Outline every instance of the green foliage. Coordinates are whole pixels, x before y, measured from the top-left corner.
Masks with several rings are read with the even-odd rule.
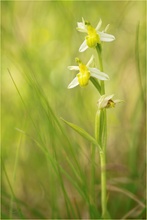
[[[141,219],[146,218],[145,213],[145,81],[145,41],[146,37],[145,26],[145,1],[128,1],[36,1],[2,1],[1,5],[2,57],[2,129],[1,134],[2,140],[1,144],[2,166],[1,173],[2,219],[93,219],[100,219],[101,215],[100,188],[100,170],[99,159],[97,155],[97,148],[89,147],[89,142],[61,122],[60,117],[79,125],[94,137],[94,123],[98,97],[96,90],[92,84],[97,85],[97,89],[100,90],[100,85],[93,81],[85,88],[78,87],[71,90],[67,90],[68,85],[75,75],[68,70],[67,66],[72,65],[84,36],[76,32],[76,24],[82,17],[92,22],[94,28],[101,17],[103,21],[103,28],[110,22],[110,32],[115,35],[116,41],[107,46],[103,45],[103,56],[105,72],[109,74],[111,83],[106,84],[106,94],[115,94],[115,98],[122,98],[125,102],[114,109],[107,109],[108,127],[107,169],[108,189],[108,209],[112,219],[128,218]],[[90,55],[95,52],[91,49],[85,52],[87,56],[81,53],[77,56],[86,62]]]
[[[94,138],[90,135],[83,129],[76,125],[72,123],[68,122],[62,118],[61,119],[74,130],[86,139],[91,143],[97,146],[98,146],[99,146],[100,150],[101,150],[100,146],[98,144],[98,143],[95,138]]]

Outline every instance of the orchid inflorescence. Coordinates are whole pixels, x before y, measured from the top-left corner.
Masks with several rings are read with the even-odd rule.
[[[86,33],[87,35],[84,40],[79,49],[79,52],[84,52],[86,49],[91,48],[96,48],[97,46],[101,46],[102,42],[110,42],[115,40],[115,38],[113,35],[109,34],[106,33],[109,27],[109,23],[103,31],[99,31],[99,28],[100,30],[102,24],[102,20],[100,19],[95,29],[93,26],[89,23],[91,22],[85,21],[83,17],[81,22],[77,22],[77,30],[80,32]],[[94,54],[90,59],[87,64],[85,64],[78,58],[76,58],[76,63],[77,61],[78,66],[68,66],[68,69],[78,71],[77,75],[76,76],[71,82],[68,86],[68,89],[71,89],[79,85],[83,87],[87,86],[90,79],[91,78],[96,78],[96,79],[101,81],[108,80],[109,78],[108,74],[107,74],[95,67],[90,67],[92,66],[90,65],[94,63]],[[107,96],[105,95],[101,96],[98,102],[98,107],[100,110],[103,106],[103,108],[107,108],[114,107],[116,103],[120,102],[121,100],[110,101],[113,96],[114,95]]]

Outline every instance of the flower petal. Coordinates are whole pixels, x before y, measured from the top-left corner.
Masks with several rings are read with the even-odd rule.
[[[75,77],[68,86],[68,90],[69,89],[76,87],[78,84],[79,86],[78,77]]]
[[[105,99],[104,96],[101,96],[97,103],[98,104],[98,108],[101,109],[106,107],[108,102],[109,101]]]
[[[101,18],[97,25],[95,29],[97,32],[99,30],[102,24],[102,21]]]
[[[111,35],[103,32],[99,32],[98,30],[99,37],[100,35],[100,40],[104,42],[110,42],[116,39],[115,38],[113,35]]]
[[[103,32],[106,33],[109,28],[110,24],[108,24],[105,28]]]
[[[79,52],[84,52],[88,47],[86,43],[86,40],[84,40],[84,41],[81,45],[79,49]]]
[[[82,22],[79,22],[77,23],[78,27],[76,29],[80,32],[88,33],[87,32],[87,28],[86,30],[85,24],[84,26]]]
[[[79,70],[79,66],[68,66],[67,68],[70,70]]]
[[[85,24],[85,21],[83,17],[82,18],[82,23]]]
[[[92,55],[90,59],[86,65],[88,68],[90,66],[94,59],[94,55]]]
[[[113,94],[108,96],[107,95],[103,95],[99,98],[98,103],[98,107],[99,109],[104,108],[107,106],[109,100],[113,98],[112,97],[115,95]]]
[[[78,29],[79,28],[83,28],[83,22],[77,22]]]
[[[90,71],[92,77],[102,80],[108,80],[109,78],[109,77],[106,73],[102,72],[96,68],[88,68]]]
[[[77,30],[81,32],[86,32],[87,34],[87,28],[86,28],[84,19],[82,17],[82,22],[77,22],[77,27],[78,25]]]

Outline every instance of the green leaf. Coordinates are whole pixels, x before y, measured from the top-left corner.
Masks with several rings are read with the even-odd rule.
[[[95,138],[94,138],[83,129],[76,125],[67,121],[62,118],[61,118],[65,123],[78,133],[93,144],[99,147],[100,150],[102,150]]]

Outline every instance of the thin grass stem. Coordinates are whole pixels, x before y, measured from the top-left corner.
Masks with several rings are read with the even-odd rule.
[[[18,146],[17,146],[15,159],[14,166],[13,174],[12,181],[12,188],[13,188],[15,184],[16,176],[17,169],[19,157],[20,148],[22,140],[22,134],[21,134]],[[14,197],[14,193],[11,193],[10,206],[10,213],[9,216],[11,220],[12,218],[13,207]]]
[[[8,176],[5,166],[3,159],[1,159],[2,163],[3,170],[8,184],[9,185],[12,196],[11,199],[13,196],[14,201],[15,200],[17,207],[18,212],[20,217],[23,219],[24,217],[19,206],[19,201],[18,203],[15,195],[15,194],[13,190],[13,188]],[[11,206],[10,208],[10,215],[11,213]],[[11,217],[10,219],[12,219]]]

